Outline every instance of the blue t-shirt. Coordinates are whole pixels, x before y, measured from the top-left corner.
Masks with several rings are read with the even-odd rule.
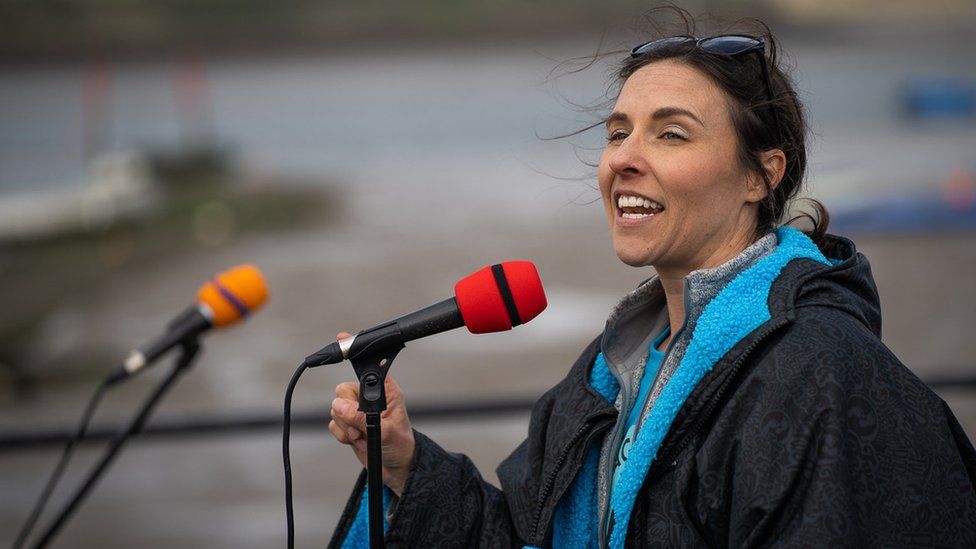
[[[637,396],[634,400],[627,419],[625,435],[619,449],[618,455],[613,467],[611,490],[615,486],[627,460],[630,449],[636,437],[637,429],[641,413],[655,379],[657,371],[665,354],[657,349],[660,344],[670,333],[670,327],[666,327],[652,342],[649,348],[649,353]]]

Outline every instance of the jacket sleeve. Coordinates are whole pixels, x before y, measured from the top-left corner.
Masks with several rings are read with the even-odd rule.
[[[976,490],[973,483],[974,450],[946,405],[865,328],[845,315],[833,315],[793,330],[767,352],[733,395],[730,409],[742,411],[719,420],[740,424],[733,441],[724,441],[724,488],[731,492],[728,520],[728,545],[735,547],[843,547],[976,546]],[[829,342],[812,346],[810,341]]]
[[[402,497],[388,506],[385,542],[388,548],[404,547],[485,548],[523,547],[516,539],[505,498],[500,490],[485,481],[467,456],[446,451],[420,432],[414,431],[416,444],[413,464],[404,486]],[[368,547],[368,535],[361,534],[367,530],[364,493],[366,472],[363,471],[330,542],[329,548],[352,547]]]

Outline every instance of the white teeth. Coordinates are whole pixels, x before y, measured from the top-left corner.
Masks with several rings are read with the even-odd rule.
[[[620,195],[618,198],[618,207],[623,208],[642,207],[648,209],[664,210],[664,208],[658,203],[652,200],[641,197],[628,195]]]
[[[624,212],[621,217],[628,219],[638,219],[650,217],[654,217],[654,214],[634,213],[628,213]]]
[[[618,197],[618,206],[622,208],[627,207],[635,207],[642,203],[644,200],[635,196],[622,195]]]

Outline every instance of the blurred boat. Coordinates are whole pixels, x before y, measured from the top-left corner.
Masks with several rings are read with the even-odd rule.
[[[0,194],[0,243],[28,243],[74,233],[88,233],[120,221],[134,218],[148,211],[159,202],[159,194],[153,187],[149,163],[143,154],[132,151],[102,154],[91,163],[86,179],[78,185]]]

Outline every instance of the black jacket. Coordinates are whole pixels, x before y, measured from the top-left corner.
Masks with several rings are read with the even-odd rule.
[[[824,255],[844,260],[831,267],[804,258],[790,262],[773,284],[768,300],[771,318],[735,345],[696,386],[675,419],[646,478],[630,519],[628,547],[976,547],[976,452],[946,404],[900,362],[880,341],[880,308],[868,261],[845,239],[829,236]],[[447,452],[418,432],[414,464],[389,525],[386,540],[388,547],[513,547],[549,545],[554,509],[579,472],[587,449],[600,442],[616,420],[617,410],[588,385],[588,373],[599,350],[599,337],[585,349],[565,379],[541,397],[532,414],[528,438],[497,469],[502,491],[484,481],[467,456]],[[365,474],[358,482],[330,545],[338,548],[346,537],[362,496]]]

